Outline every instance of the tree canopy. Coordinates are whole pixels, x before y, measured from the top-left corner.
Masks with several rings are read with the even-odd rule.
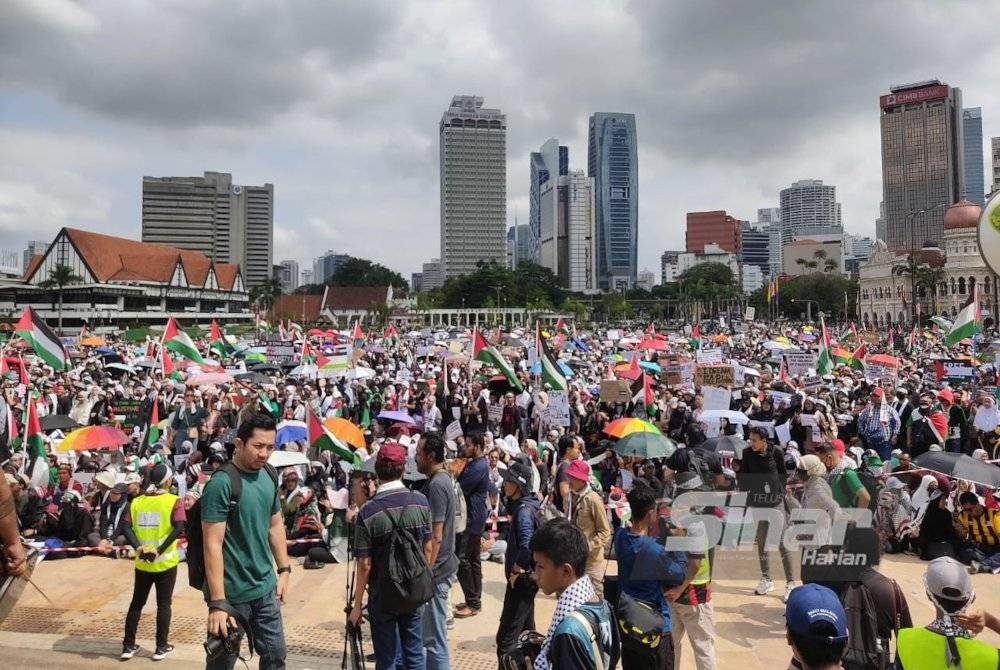
[[[829,316],[845,317],[845,293],[847,297],[847,318],[856,313],[857,283],[843,275],[815,272],[808,274],[780,280],[778,310],[784,317],[797,318],[808,311],[816,318],[817,308]],[[766,285],[749,296],[749,304],[756,307],[758,315],[766,314],[768,309]],[[806,310],[806,303],[797,301],[806,299],[816,301],[811,310]]]
[[[549,269],[534,263],[522,262],[514,272],[496,263],[484,264],[471,274],[448,279],[431,302],[436,306],[451,308],[471,307],[524,306],[540,309],[551,309],[563,303],[568,292],[561,286],[558,279]]]
[[[698,300],[716,300],[735,297],[741,294],[734,273],[726,264],[712,262],[695,265],[678,276],[677,281],[683,295]]]
[[[336,271],[325,283],[329,286],[392,286],[397,289],[408,290],[408,284],[401,274],[375,262],[365,259],[353,257],[349,257],[346,261],[341,264]]]

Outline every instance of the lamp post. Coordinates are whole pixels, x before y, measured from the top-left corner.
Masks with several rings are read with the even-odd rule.
[[[910,278],[911,299],[910,310],[910,321],[912,325],[916,320],[916,299],[917,299],[915,287],[916,251],[914,229],[914,223],[915,219],[918,215],[949,207],[949,203],[941,203],[924,209],[907,212],[905,216],[906,223],[910,244],[909,268]]]
[[[822,314],[819,310],[819,306],[817,300],[805,299],[794,298],[790,300],[793,303],[806,303],[807,309],[807,322],[812,322],[811,313],[811,307],[814,303],[817,307],[818,316]]]

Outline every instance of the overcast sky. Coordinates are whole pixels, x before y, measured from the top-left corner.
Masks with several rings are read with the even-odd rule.
[[[962,88],[965,106],[983,106],[985,144],[1000,131],[999,44],[995,37],[994,3],[740,2],[586,2],[582,0],[479,2],[292,2],[0,0],[0,248],[22,248],[28,239],[50,240],[62,225],[139,238],[142,176],[200,175],[204,170],[229,171],[237,184],[275,184],[275,262],[291,257],[306,265],[324,249],[375,259],[407,275],[439,251],[438,123],[453,94],[476,94],[508,115],[508,221],[528,221],[528,154],[552,136],[569,145],[571,169],[586,169],[587,117],[594,111],[635,112],[639,142],[639,265],[657,271],[662,250],[683,247],[685,212],[723,208],[739,218],[754,220],[757,207],[777,206],[779,189],[800,178],[817,178],[836,185],[847,231],[872,235],[882,192],[877,98],[893,84],[937,78]]]

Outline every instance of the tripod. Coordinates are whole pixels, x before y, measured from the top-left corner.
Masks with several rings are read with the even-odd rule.
[[[361,624],[355,626],[348,620],[345,626],[345,637],[341,670],[366,670],[366,665],[362,642],[362,635]],[[348,572],[346,580],[346,597],[345,614],[350,614],[355,593],[355,572],[351,564],[351,558],[354,553],[349,534],[348,559],[346,564]],[[347,664],[350,658],[350,665]]]

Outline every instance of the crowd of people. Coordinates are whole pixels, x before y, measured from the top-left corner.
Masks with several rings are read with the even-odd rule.
[[[353,563],[349,632],[369,631],[376,668],[449,668],[449,629],[483,614],[483,561],[503,563],[504,597],[495,632],[497,662],[502,668],[676,668],[687,645],[699,670],[717,667],[711,577],[729,547],[752,542],[757,546],[757,597],[776,590],[771,551],[780,557],[793,668],[874,667],[938,668],[960,656],[963,668],[998,667],[996,650],[973,638],[998,622],[990,613],[973,611],[971,572],[1000,573],[999,415],[995,369],[971,344],[946,347],[936,327],[902,338],[844,328],[836,344],[857,354],[827,366],[828,334],[808,325],[706,324],[705,332],[649,327],[571,331],[561,322],[549,332],[529,329],[473,333],[463,329],[347,340],[352,367],[335,369],[322,361],[343,345],[324,335],[298,335],[303,359],[255,369],[231,351],[216,365],[177,360],[180,375],[142,364],[170,355],[110,339],[104,353],[84,349],[68,370],[54,370],[13,342],[5,355],[22,360],[2,380],[3,470],[18,534],[52,559],[100,555],[135,558],[135,591],[124,625],[122,659],[135,656],[138,618],[153,585],[157,591],[156,660],[169,654],[170,603],[180,561],[202,562],[210,633],[224,639],[231,625],[245,628],[266,667],[283,667],[285,654],[280,612],[292,556],[314,569],[336,560]],[[127,443],[111,450],[61,451],[70,427],[46,431],[43,453],[31,450],[27,417],[65,417],[82,426],[120,426],[119,407],[139,405]],[[877,569],[884,554],[910,553],[929,562],[924,583],[938,616],[926,628],[915,628],[899,585]],[[357,426],[362,439],[341,449],[316,449],[314,433],[293,430],[339,416]],[[557,597],[551,621],[535,620],[537,592]],[[942,376],[940,361],[967,361],[971,376],[962,380]],[[638,431],[656,436],[641,449],[625,442]],[[210,384],[194,383],[205,371],[227,373]],[[208,667],[231,667],[236,657],[227,652]],[[815,561],[821,551],[838,555],[837,561]],[[821,533],[800,523],[820,518]],[[274,462],[276,451],[302,458]]]

